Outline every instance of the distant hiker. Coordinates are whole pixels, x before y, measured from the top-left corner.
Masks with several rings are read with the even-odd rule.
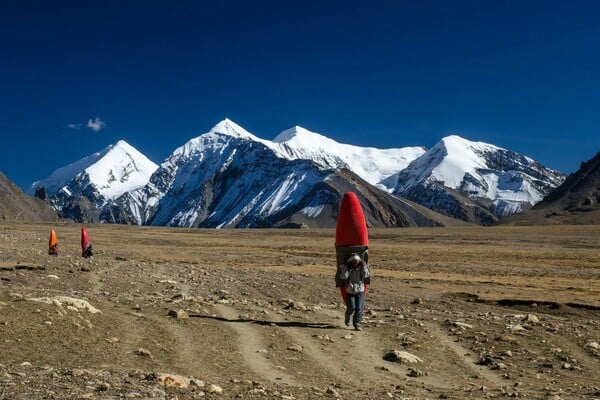
[[[85,258],[90,258],[90,260],[93,256],[93,248],[91,243],[88,243],[82,255]]]
[[[81,227],[81,241],[82,257],[87,258],[89,258],[91,263],[91,260],[93,255],[93,251],[91,243],[87,230],[85,227]]]
[[[54,256],[58,256],[58,244],[53,244],[55,245],[51,245],[49,248],[48,254]]]
[[[345,326],[349,326],[351,317],[355,330],[362,330],[361,326],[364,302],[365,290],[370,279],[370,275],[367,263],[356,253],[352,253],[345,263],[340,266],[340,278],[345,282],[346,296]]]
[[[54,256],[58,256],[58,244],[56,231],[53,228],[50,232],[48,254]]]

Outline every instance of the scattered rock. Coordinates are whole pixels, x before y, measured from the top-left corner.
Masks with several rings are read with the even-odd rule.
[[[179,375],[162,373],[156,374],[156,380],[160,383],[165,387],[169,387],[186,388],[190,385],[190,379],[186,377]]]
[[[301,352],[303,351],[303,347],[300,345],[292,345],[287,348],[288,350],[296,352]]]
[[[596,350],[600,350],[600,344],[598,342],[592,341],[593,342],[588,342],[585,346],[585,347],[590,348]]]
[[[506,328],[511,331],[514,332],[518,333],[522,332],[526,332],[528,330],[519,324],[509,324]]]
[[[223,393],[223,389],[219,386],[214,384],[210,384],[212,385],[209,385],[206,391],[209,393],[218,394],[220,394],[219,395]]]
[[[465,329],[472,329],[473,327],[472,325],[464,323],[465,322],[445,320],[446,324],[460,328]]]
[[[517,338],[514,336],[508,334],[504,334],[495,338],[496,341],[506,342],[509,343],[513,343],[517,342]]]
[[[169,310],[167,315],[171,317],[173,317],[177,319],[189,319],[189,315],[185,310],[181,310],[181,309],[176,311],[174,310]]]
[[[526,321],[533,324],[538,324],[540,323],[539,319],[536,315],[532,314],[528,314],[526,318]]]
[[[30,301],[39,302],[47,304],[53,304],[60,307],[64,304],[73,307],[70,309],[79,310],[85,310],[93,314],[100,313],[102,312],[94,307],[88,302],[85,300],[75,298],[66,296],[56,296],[54,297],[28,298],[26,300]]]
[[[150,357],[152,356],[150,351],[143,348],[139,348],[133,352],[136,354],[145,357]]]
[[[384,354],[383,359],[387,361],[393,362],[404,363],[412,363],[423,362],[420,358],[406,351],[393,350]]]

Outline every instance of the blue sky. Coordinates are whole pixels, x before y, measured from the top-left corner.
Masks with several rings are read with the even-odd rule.
[[[56,169],[123,139],[158,163],[184,142],[209,130],[211,126],[226,116],[265,140],[292,126],[300,125],[344,143],[383,148],[421,145],[429,148],[446,135],[458,134],[468,139],[487,142],[528,155],[545,165],[569,174],[600,150],[600,3],[593,1],[351,1],[110,1],[21,1],[3,1],[0,5],[0,132],[5,143],[0,148],[0,171],[23,188]]]

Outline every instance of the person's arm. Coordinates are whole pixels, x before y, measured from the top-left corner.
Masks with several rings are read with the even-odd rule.
[[[340,275],[341,279],[346,280],[349,278],[349,271],[346,265],[345,264],[341,264],[343,265],[340,265]]]
[[[367,264],[365,263],[363,266],[363,275],[365,279],[370,278],[370,272]]]

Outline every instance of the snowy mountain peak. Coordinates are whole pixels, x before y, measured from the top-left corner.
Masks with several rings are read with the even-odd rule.
[[[277,144],[267,140],[261,139],[249,132],[239,125],[229,119],[226,118],[215,125],[207,132],[197,137],[191,139],[182,146],[177,148],[170,157],[182,157],[186,158],[199,156],[209,148],[216,149],[226,146],[231,139],[239,139],[248,140],[261,143],[269,148],[278,154],[281,153]]]
[[[90,182],[94,184],[101,195],[109,199],[113,199],[128,191],[136,189],[145,185],[154,171],[159,167],[154,163],[132,146],[123,140],[119,140],[115,145],[110,146],[110,150],[100,159],[85,170],[89,177]]]
[[[387,183],[396,185],[396,193],[415,200],[429,207],[438,207],[432,205],[434,201],[450,204],[449,197],[440,196],[436,188],[440,185],[453,190],[468,198],[492,203],[487,207],[496,215],[507,215],[517,212],[538,202],[552,187],[556,187],[564,178],[561,174],[543,167],[530,158],[508,150],[483,142],[472,142],[455,134],[444,138]]]
[[[299,126],[295,126],[280,133],[272,142],[278,144],[282,154],[291,159],[310,159],[325,168],[348,168],[373,185],[377,185],[386,178],[409,165],[409,163],[417,158],[426,151],[421,147],[409,147],[390,149],[380,149],[340,143],[323,135],[311,131]]]
[[[488,151],[505,150],[501,148],[494,145],[483,142],[479,142],[471,141],[460,136],[455,134],[442,138],[439,144],[443,144],[447,148],[454,151],[459,151],[468,149],[473,150]]]
[[[225,118],[212,127],[209,132],[212,133],[216,133],[228,135],[235,137],[245,137],[255,139],[256,137],[246,130],[239,125],[227,118]]]
[[[288,142],[292,140],[299,144],[301,143],[305,143],[307,144],[312,143],[316,140],[322,143],[327,141],[334,142],[334,141],[322,135],[315,132],[310,131],[300,126],[295,126],[281,132],[272,142],[279,143],[283,143]]]
[[[100,151],[59,169],[55,170],[49,177],[33,183],[28,191],[29,195],[35,193],[36,187],[45,187],[49,196],[53,196],[62,189],[72,194],[85,191],[87,186],[91,186],[98,194],[102,201],[113,199],[126,192],[134,190],[145,185],[158,166],[135,148],[122,139],[116,143],[108,146]],[[80,186],[86,181],[85,187]]]

